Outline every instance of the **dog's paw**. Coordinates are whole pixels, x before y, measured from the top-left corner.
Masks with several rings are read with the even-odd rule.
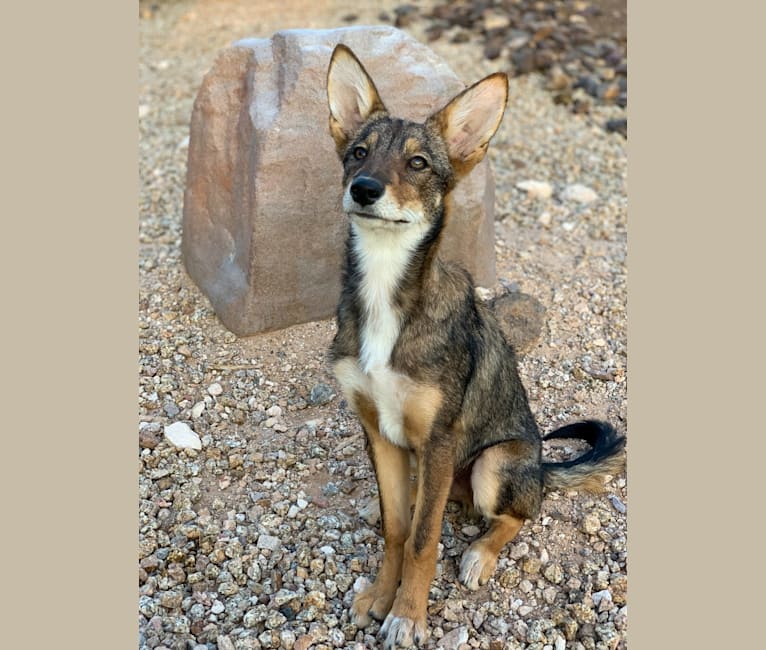
[[[428,631],[425,620],[415,620],[405,617],[396,616],[389,614],[386,618],[379,633],[385,638],[383,646],[384,650],[392,650],[396,648],[406,648],[422,644],[428,638]]]
[[[474,543],[467,549],[462,558],[460,568],[459,579],[465,586],[471,590],[476,590],[487,582],[494,572],[498,558],[493,554],[487,551],[481,544]]]
[[[354,599],[351,610],[351,620],[352,624],[361,629],[367,627],[373,620],[383,621],[391,608],[395,594],[381,589],[375,584],[371,584],[358,593]]]

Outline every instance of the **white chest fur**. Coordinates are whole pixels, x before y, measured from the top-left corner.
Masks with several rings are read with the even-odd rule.
[[[387,366],[400,331],[400,316],[393,303],[394,293],[406,270],[419,236],[415,229],[363,228],[354,224],[355,234],[355,248],[361,271],[360,297],[365,311],[361,332],[360,364],[364,372]]]
[[[413,252],[423,235],[424,227],[363,227],[353,224],[355,235],[354,245],[361,272],[360,297],[365,312],[360,333],[360,354],[358,363],[346,360],[336,367],[336,374],[348,396],[359,390],[372,399],[378,412],[378,421],[381,433],[394,444],[404,447],[408,445],[403,423],[403,409],[412,384],[411,380],[390,368],[390,358],[400,332],[401,316],[394,304],[394,296],[397,286],[405,274]]]
[[[380,433],[395,445],[406,448],[410,446],[404,426],[404,408],[414,387],[412,380],[386,366],[380,366],[367,372],[363,371],[357,360],[349,357],[341,360],[334,366],[334,372],[349,402],[354,403],[360,393],[374,402],[377,411]]]

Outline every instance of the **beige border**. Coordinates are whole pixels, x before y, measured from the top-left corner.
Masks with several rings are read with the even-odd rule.
[[[752,313],[755,305],[763,303],[763,237],[743,225],[756,222],[763,231],[763,137],[756,146],[755,130],[763,132],[763,101],[751,96],[764,57],[758,53],[763,19],[745,11],[745,4],[645,3],[629,2],[630,117],[629,122],[629,349],[630,371],[629,444],[629,642],[631,648],[743,648],[760,646],[764,592],[760,533],[763,487],[760,466],[764,459],[762,414],[763,363],[756,357],[763,335],[763,319]]]
[[[3,48],[3,286],[4,387],[3,392],[3,646],[9,648],[136,648],[136,386],[137,207],[136,78],[137,7],[132,3],[17,3],[4,14]]]

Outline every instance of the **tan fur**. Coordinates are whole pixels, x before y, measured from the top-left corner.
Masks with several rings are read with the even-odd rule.
[[[588,492],[594,494],[602,494],[605,490],[605,475],[617,475],[625,468],[625,457],[615,457],[601,463],[597,468],[587,463],[570,468],[565,472],[550,471],[546,479],[546,487],[551,490],[576,490]]]
[[[435,574],[439,538],[441,533],[442,513],[446,505],[452,481],[451,471],[432,473],[427,476],[424,471],[419,471],[417,481],[418,485],[416,501],[412,522],[412,529],[415,533],[408,538],[404,546],[404,554],[402,566],[402,580],[387,620],[392,619],[408,619],[425,629],[426,609],[430,586]],[[452,460],[447,450],[443,450],[444,459],[436,458],[435,467],[449,468]]]
[[[497,469],[505,460],[505,450],[498,446],[487,448],[474,463],[470,482],[473,492],[473,504],[477,511],[485,516],[493,516],[498,492],[500,485],[500,477]]]
[[[516,536],[525,520],[508,515],[500,515],[491,519],[490,529],[481,538],[472,543],[464,555],[461,565],[460,577],[462,582],[470,589],[474,590],[487,582],[494,572],[499,552]]]
[[[378,482],[385,547],[384,559],[374,583],[356,597],[352,610],[355,625],[368,626],[371,617],[381,620],[391,608],[401,576],[404,546],[410,531],[410,452],[392,444],[382,436],[378,430],[377,413],[373,402],[364,394],[356,393],[355,398],[360,419],[367,433],[371,456],[376,467],[385,467],[385,472],[380,473]]]
[[[415,384],[410,389],[404,401],[403,414],[404,426],[408,441],[413,448],[420,448],[431,430],[432,425],[442,403],[443,396],[438,387],[422,384]]]

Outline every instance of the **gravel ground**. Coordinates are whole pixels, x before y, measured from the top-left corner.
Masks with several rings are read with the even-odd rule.
[[[324,357],[335,328],[331,321],[309,323],[270,334],[240,339],[224,328],[181,266],[180,252],[181,219],[190,112],[196,90],[218,51],[240,37],[269,35],[286,27],[325,27],[378,22],[381,10],[395,17],[398,2],[304,2],[184,1],[141,5],[139,76],[140,181],[139,428],[139,647],[182,650],[274,648],[376,648],[376,627],[358,631],[349,623],[348,608],[361,579],[373,577],[384,550],[374,514],[375,483],[359,426],[339,396]],[[602,128],[622,107],[595,103],[588,114],[574,114],[569,106],[557,104],[543,72],[512,78],[508,112],[490,150],[496,176],[496,246],[499,282],[490,292],[523,291],[543,303],[547,315],[540,339],[523,357],[520,370],[543,431],[575,418],[604,417],[626,432],[626,267],[627,171],[625,138]],[[445,518],[438,572],[429,600],[430,647],[546,650],[627,648],[626,478],[610,479],[604,496],[550,492],[539,520],[530,522],[503,552],[494,579],[474,594],[457,583],[456,570],[461,553],[485,526],[450,507]],[[467,83],[508,63],[487,59],[479,36],[460,43],[443,37],[429,43]],[[179,450],[164,435],[173,423],[188,424],[201,440],[201,449]],[[427,43],[429,20],[413,20],[403,28]],[[560,458],[574,450],[562,445],[546,448],[549,455]],[[423,13],[432,5],[417,3]]]

